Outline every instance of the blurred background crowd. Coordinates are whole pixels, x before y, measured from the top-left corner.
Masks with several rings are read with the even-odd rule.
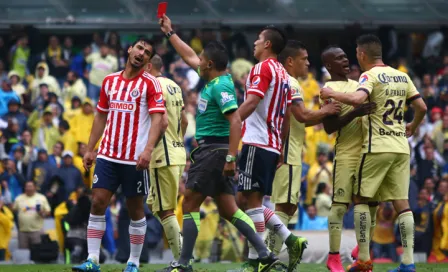
[[[86,257],[86,229],[90,205],[90,187],[93,181],[93,170],[87,171],[82,167],[82,158],[86,150],[102,80],[107,74],[123,69],[127,58],[127,48],[138,35],[113,31],[76,33],[72,35],[56,35],[41,33],[32,27],[17,27],[0,38],[0,193],[0,261],[10,259],[13,250],[30,249],[32,258],[42,262],[53,261],[60,251],[65,254],[65,262],[77,262]],[[382,27],[374,31],[383,41],[383,55],[387,64],[409,74],[428,105],[428,116],[414,137],[408,139],[412,151],[410,201],[416,224],[415,252],[423,254],[430,262],[448,262],[448,32],[446,28],[416,32],[398,32],[392,27]],[[301,179],[302,188],[299,209],[289,228],[300,231],[326,231],[332,192],[332,160],[335,135],[326,135],[322,125],[307,127]],[[298,79],[304,91],[304,102],[307,108],[319,109],[318,98],[320,88],[330,77],[320,61],[320,53],[328,44],[339,44],[346,52],[352,64],[349,77],[357,81],[361,72],[356,63],[355,40],[357,36],[371,30],[365,30],[359,25],[351,25],[338,34],[306,36],[304,32],[289,26],[285,28],[288,38],[303,40],[308,47],[311,65],[307,77]],[[243,31],[227,26],[210,29],[177,30],[182,38],[199,54],[206,43],[213,40],[220,40],[227,46],[230,60],[228,71],[233,78],[239,103],[243,101],[245,82],[249,71],[256,62],[253,58],[252,51],[256,30]],[[217,261],[221,260],[240,261],[244,244],[236,230],[218,216],[216,206],[210,198],[201,207],[201,230],[195,252],[197,260]],[[185,139],[187,153],[195,147],[195,119],[198,94],[204,84],[195,71],[186,65],[161,34],[154,30],[149,37],[155,41],[155,50],[164,60],[164,75],[176,81],[182,89],[189,123]],[[128,230],[129,220],[123,200],[119,192],[113,198],[107,211],[107,229],[103,244],[103,257],[125,263],[129,251]],[[400,242],[395,223],[396,215],[390,203],[382,203],[378,212],[377,224],[373,238],[372,253],[377,261],[397,261],[400,253]],[[162,226],[147,210],[148,230],[146,251],[168,246],[162,238]],[[178,220],[182,224],[182,202],[183,184],[188,177],[185,171],[179,190]],[[352,207],[344,219],[344,229],[354,229]],[[35,245],[46,246],[51,254],[42,254]],[[405,119],[410,120],[413,112],[407,111]],[[143,253],[143,261],[148,261],[148,254]],[[270,205],[268,197],[264,204]],[[49,221],[52,228],[45,227]]]

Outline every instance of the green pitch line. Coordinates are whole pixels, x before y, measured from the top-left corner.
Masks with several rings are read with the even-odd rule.
[[[3,272],[71,272],[71,266],[63,265],[0,265],[0,271]],[[195,271],[202,272],[225,272],[232,269],[238,268],[239,264],[234,263],[232,264],[194,264]],[[422,272],[444,272],[448,271],[448,264],[417,264],[417,271]],[[324,264],[301,264],[298,268],[298,272],[328,272]],[[125,265],[101,265],[101,272],[121,272]],[[385,272],[398,266],[394,264],[374,264],[374,270],[380,272]],[[152,265],[144,264],[139,270],[143,272],[151,272],[164,267],[164,265]]]

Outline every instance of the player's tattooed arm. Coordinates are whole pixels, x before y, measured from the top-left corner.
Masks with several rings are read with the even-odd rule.
[[[346,114],[341,116],[333,115],[327,117],[323,119],[324,128],[327,134],[330,134],[335,132],[342,128],[348,124],[353,120],[358,117],[364,116],[374,112],[376,109],[376,103],[372,102],[373,103],[369,103],[363,104],[357,107],[350,112]]]
[[[184,42],[178,35],[174,33],[169,37],[169,41],[177,52],[181,57],[192,69],[196,70],[199,66],[200,62],[199,58],[193,49]],[[163,14],[163,18],[160,19],[159,22],[162,31],[167,34],[173,31],[171,21],[168,16],[164,15]]]

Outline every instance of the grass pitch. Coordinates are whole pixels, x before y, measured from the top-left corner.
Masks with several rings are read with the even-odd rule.
[[[71,272],[71,266],[65,265],[0,265],[0,272]],[[194,267],[195,271],[202,272],[225,272],[225,271],[238,268],[240,265],[235,263],[231,264],[222,264],[195,264]],[[448,264],[417,264],[417,272],[448,272]],[[325,264],[302,264],[298,266],[298,272],[327,272]],[[121,272],[125,265],[101,265],[101,272]],[[374,269],[375,272],[384,272],[397,267],[397,264],[375,264]],[[156,265],[144,264],[140,269],[141,272],[151,272],[166,266],[163,265]]]

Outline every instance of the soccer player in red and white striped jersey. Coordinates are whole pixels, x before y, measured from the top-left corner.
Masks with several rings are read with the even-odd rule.
[[[125,70],[106,76],[103,82],[97,107],[97,111],[89,141],[88,150],[84,158],[84,165],[86,169],[90,168],[95,157],[93,149],[102,135],[97,157],[92,188],[92,204],[87,231],[88,250],[89,256],[86,262],[71,269],[75,271],[99,271],[99,254],[102,237],[106,227],[105,212],[111,198],[121,184],[122,193],[126,196],[126,202],[131,220],[129,228],[130,240],[130,256],[125,271],[137,272],[139,265],[139,260],[145,238],[146,228],[146,220],[144,212],[144,198],[148,193],[149,188],[147,171],[153,150],[167,127],[167,119],[163,116],[165,112],[164,99],[161,86],[156,78],[144,71],[144,68],[154,54],[152,43],[145,39],[138,39],[128,50],[129,57],[126,65]]]
[[[291,103],[290,81],[288,73],[283,66],[277,59],[278,54],[283,50],[286,44],[286,37],[281,31],[273,26],[268,26],[262,30],[254,44],[254,56],[260,62],[252,68],[247,80],[245,100],[238,110],[243,122],[242,140],[243,145],[239,163],[238,202],[245,206],[246,212],[254,222],[258,234],[262,237],[266,226],[280,236],[288,247],[289,259],[288,271],[294,271],[296,264],[300,261],[303,251],[306,246],[302,240],[292,234],[276,215],[269,209],[263,205],[263,196],[272,194],[272,185],[282,149],[282,140],[289,128],[289,122],[287,114],[287,108]],[[253,247],[249,247],[249,265],[255,266],[258,256]]]

